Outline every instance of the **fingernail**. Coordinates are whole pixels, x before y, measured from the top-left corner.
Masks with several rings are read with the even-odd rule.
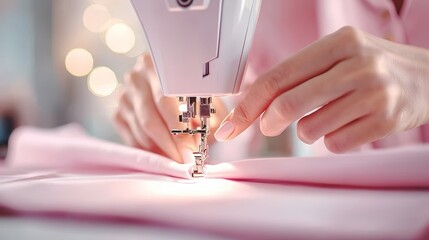
[[[193,163],[195,162],[193,154],[193,151],[191,149],[187,148],[183,149],[185,150],[182,150],[181,154],[182,160],[184,164]]]
[[[222,142],[226,141],[228,137],[232,134],[235,129],[235,128],[234,124],[230,121],[226,121],[228,122],[223,123],[220,127],[215,133],[214,136],[217,141]]]
[[[260,128],[261,132],[265,135],[268,134],[269,129],[266,123],[267,122],[265,116],[264,117],[265,113],[260,119]]]

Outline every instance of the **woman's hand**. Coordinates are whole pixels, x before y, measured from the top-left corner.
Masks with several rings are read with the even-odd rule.
[[[234,138],[242,132],[261,115],[260,129],[265,136],[277,136],[293,122],[299,119],[297,127],[299,138],[304,142],[310,144],[324,136],[325,145],[331,152],[338,153],[344,152],[366,143],[383,138],[394,133],[410,129],[428,123],[429,117],[429,50],[399,44],[381,39],[351,27],[344,27],[338,31],[315,42],[259,78],[249,90],[244,98],[224,121],[221,127],[215,135],[218,140],[225,141]]]
[[[115,122],[119,133],[125,142],[129,145],[160,154],[181,162],[193,161],[193,151],[197,150],[198,136],[174,136],[170,134],[170,129],[183,129],[185,126],[179,122],[178,118],[179,114],[179,106],[177,98],[163,96],[159,81],[155,72],[153,64],[150,56],[146,54],[139,58],[134,69],[129,72],[125,77],[125,82],[119,102],[119,106],[115,115]],[[219,125],[221,121],[227,114],[225,106],[221,103],[219,99],[214,99],[214,104],[217,111],[211,119],[211,126],[214,132]],[[195,125],[199,119],[195,119],[190,125]]]

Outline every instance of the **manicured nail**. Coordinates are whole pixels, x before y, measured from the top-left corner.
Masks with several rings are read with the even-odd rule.
[[[187,148],[186,148],[182,150],[181,154],[182,160],[184,164],[192,163],[196,162],[195,161],[193,154],[193,151],[191,149]]]
[[[217,131],[215,132],[214,137],[215,137],[217,141],[222,142],[226,141],[228,137],[232,134],[235,129],[235,127],[233,123],[229,121],[228,121],[224,123],[223,123]]]
[[[260,118],[260,130],[265,136],[268,133],[269,129],[266,123],[266,119],[264,115]]]

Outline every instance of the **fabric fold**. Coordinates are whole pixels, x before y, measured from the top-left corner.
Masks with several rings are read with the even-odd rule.
[[[220,164],[208,167],[208,177],[215,178],[222,178],[238,180],[269,181],[332,185],[358,187],[387,187],[392,188],[415,187],[420,187],[424,188],[429,187],[429,145],[419,145],[421,146],[406,147],[394,149],[375,150],[364,152],[350,154],[310,157],[271,158],[259,159],[252,159]]]
[[[59,214],[63,216],[96,216],[101,219],[118,218],[166,225],[242,239],[428,239],[429,194],[427,190],[429,186],[429,146],[424,146],[321,157],[252,159],[207,166],[207,178],[190,179],[189,171],[192,166],[179,164],[169,159],[144,151],[88,137],[80,127],[71,125],[56,130],[42,130],[25,127],[19,129],[13,134],[7,159],[9,167],[0,171],[3,175],[0,179],[0,207],[23,213],[38,214]],[[382,189],[371,189],[367,187],[382,187]],[[289,182],[304,183],[300,184],[288,184]],[[22,169],[30,169],[29,173]]]
[[[57,129],[45,130],[29,127],[22,127],[15,130],[11,137],[7,159],[7,165],[12,168],[54,169],[59,170],[85,170],[89,169],[106,170],[125,170],[140,171],[148,173],[166,175],[181,178],[190,178],[190,164],[180,164],[162,156],[145,151],[97,139],[86,135],[84,131],[77,125],[72,124]]]
[[[300,157],[278,158],[250,159],[212,165],[207,165],[207,178],[219,178],[283,183],[287,182],[341,186],[358,187],[393,188],[429,188],[429,145],[416,146],[393,149],[376,150],[360,153],[314,157]],[[69,125],[55,130],[43,130],[26,127],[21,128],[15,131],[12,136],[7,163],[14,168],[21,168],[83,170],[88,169],[124,170],[139,171],[154,174],[166,175],[181,178],[189,179],[192,164],[179,164],[167,158],[145,151],[93,138],[87,135],[79,126]]]

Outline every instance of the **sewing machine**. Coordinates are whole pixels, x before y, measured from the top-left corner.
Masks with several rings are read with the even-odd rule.
[[[252,40],[260,8],[260,0],[153,0],[131,0],[145,32],[147,41],[162,88],[164,95],[177,97],[180,103],[180,110],[179,121],[188,125],[185,129],[174,129],[170,132],[175,135],[184,134],[192,135],[197,134],[201,136],[198,150],[194,152],[195,164],[192,175],[194,177],[204,177],[204,167],[208,158],[208,136],[210,132],[210,116],[216,112],[212,105],[212,97],[230,95],[239,93],[249,50]],[[200,126],[192,130],[189,125],[191,119],[200,117]]]

